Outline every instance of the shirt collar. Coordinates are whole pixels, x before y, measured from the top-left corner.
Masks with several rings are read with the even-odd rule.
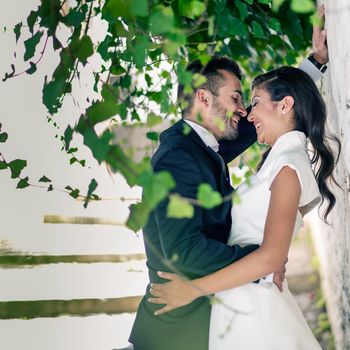
[[[207,146],[211,148],[216,152],[218,152],[219,148],[219,144],[213,134],[202,126],[192,121],[184,119],[185,122],[195,131],[205,144]]]

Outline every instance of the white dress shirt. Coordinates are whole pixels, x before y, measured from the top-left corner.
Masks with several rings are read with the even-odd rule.
[[[205,144],[206,145],[211,148],[216,152],[218,152],[219,148],[219,144],[213,134],[202,126],[192,121],[184,119],[185,122],[195,131]]]

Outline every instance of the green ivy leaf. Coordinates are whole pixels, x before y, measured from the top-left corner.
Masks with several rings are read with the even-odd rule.
[[[71,154],[77,152],[78,150],[78,148],[76,147],[72,147],[74,148],[70,148],[67,152],[67,154]]]
[[[30,68],[26,70],[26,73],[30,75],[36,72],[37,68],[36,64],[32,62],[30,62]]]
[[[106,120],[112,117],[117,115],[119,111],[119,107],[116,101],[108,100],[106,101],[93,103],[86,111],[87,114],[89,118],[89,121],[94,125]]]
[[[64,133],[65,150],[67,151],[69,148],[70,143],[72,139],[73,131],[70,125],[68,125]]]
[[[198,88],[204,84],[205,84],[207,80],[205,76],[204,76],[200,74],[196,73],[194,74],[193,75],[193,84],[194,88]]]
[[[47,183],[52,181],[44,175],[39,179],[39,182]]]
[[[73,190],[68,194],[75,199],[78,198],[80,191],[79,189],[75,189]]]
[[[157,35],[166,33],[170,31],[174,28],[175,23],[175,19],[173,11],[171,7],[167,7],[162,5],[157,5],[153,10],[150,19],[151,29],[153,34]]]
[[[156,132],[147,132],[146,135],[147,138],[153,141],[158,141],[159,139],[159,134]]]
[[[88,146],[92,152],[96,160],[101,164],[102,161],[104,161],[110,148],[110,141],[113,137],[112,133],[108,130],[107,130],[99,137],[98,137],[93,129],[89,129],[85,131],[83,135],[84,139],[84,144]]]
[[[166,171],[155,173],[151,170],[147,170],[141,173],[137,181],[138,185],[142,186],[143,190],[143,201],[149,205],[151,211],[153,210],[159,202],[166,198],[166,197],[171,189],[175,188],[176,184],[172,177],[170,173]]]
[[[22,189],[28,187],[29,185],[28,181],[29,179],[30,178],[26,177],[25,178],[20,180],[17,185],[16,188],[18,189]]]
[[[163,85],[161,89],[161,113],[167,113],[169,110],[170,105],[169,104],[169,86]]]
[[[90,183],[88,187],[87,198],[84,203],[84,208],[87,208],[89,200],[92,196],[92,194],[95,190],[97,188],[98,184],[94,178],[90,181]]]
[[[13,77],[15,73],[15,68],[14,64],[11,64],[11,70],[13,70],[9,73],[6,72],[4,78],[1,80],[4,82],[8,79]]]
[[[197,47],[199,51],[203,51],[207,49],[206,48],[208,47],[208,45],[204,43],[199,43]]]
[[[143,162],[139,163],[135,163],[131,158],[127,157],[122,148],[118,145],[107,145],[108,149],[107,150],[108,154],[106,158],[106,161],[111,167],[114,171],[119,171],[124,177],[127,181],[129,186],[132,187],[137,184],[138,176],[150,166],[149,163],[145,163]]]
[[[235,6],[238,8],[240,15],[241,20],[243,21],[247,18],[248,14],[248,9],[246,3],[243,2],[239,0],[236,0],[235,2]]]
[[[254,35],[257,38],[263,38],[265,37],[264,32],[260,24],[255,21],[252,22],[252,27]]]
[[[232,35],[237,35],[242,37],[245,38],[247,37],[247,27],[242,21],[237,18],[234,17],[230,17],[229,19],[229,23],[225,23],[228,25],[229,34]]]
[[[146,126],[150,128],[151,128],[157,125],[162,123],[163,122],[163,118],[162,117],[151,112],[147,116]]]
[[[274,12],[278,12],[280,7],[281,7],[281,5],[286,1],[284,0],[272,0],[272,9]]]
[[[217,0],[214,2],[215,8],[215,12],[218,14],[222,14],[227,8],[226,9],[227,1],[228,0]]]
[[[85,16],[82,12],[73,10],[72,10],[64,17],[63,21],[69,26],[72,26],[76,28],[80,26],[83,21],[85,20]]]
[[[130,207],[130,214],[126,224],[130,229],[136,232],[144,225],[147,223],[148,217],[152,210],[157,206],[159,202],[166,198],[170,190],[172,190],[176,185],[170,173],[166,171],[155,173],[150,169],[149,169],[142,172],[139,177],[137,182],[143,189],[143,193],[142,195],[143,199],[141,203],[133,204]]]
[[[134,45],[133,49],[135,62],[137,67],[140,68],[141,68],[145,65],[146,59],[146,54],[148,46],[148,41],[146,37],[142,36],[138,36]]]
[[[289,54],[287,54],[286,57],[286,61],[288,65],[292,65],[296,63],[296,58],[293,56]]]
[[[7,169],[8,166],[6,162],[2,161],[0,161],[0,170]]]
[[[279,20],[275,18],[272,18],[269,22],[269,27],[278,33],[279,32],[281,31],[281,24]]]
[[[60,106],[60,100],[61,96],[65,93],[66,89],[66,82],[64,78],[60,78],[47,83],[45,81],[45,84],[43,90],[43,102],[44,104],[47,108],[50,114],[55,114]]]
[[[246,2],[251,5],[252,5],[254,0],[245,0],[245,2]]]
[[[174,194],[170,196],[170,201],[167,208],[167,217],[174,218],[192,218],[194,214],[194,208],[192,204],[187,201],[187,200],[176,194]]]
[[[38,31],[30,38],[25,41],[24,40],[25,49],[24,60],[27,61],[34,56],[37,44],[39,43],[43,33],[42,31]]]
[[[315,10],[315,5],[313,1],[311,0],[292,0],[291,5],[291,9],[296,12],[299,13],[307,13],[311,12]]]
[[[29,29],[32,34],[33,34],[33,29],[36,21],[38,17],[38,12],[36,11],[31,11],[28,17],[27,18],[27,24]]]
[[[11,161],[11,162],[7,164],[11,171],[11,178],[15,178],[19,177],[22,171],[27,165],[27,161],[25,160],[15,159],[17,160]]]
[[[14,28],[14,32],[16,36],[16,43],[17,43],[19,38],[21,34],[22,22],[21,22],[17,24],[16,25]]]
[[[258,0],[259,3],[268,5],[272,3],[270,2],[273,0]]]
[[[222,203],[222,197],[219,192],[213,190],[211,186],[209,184],[203,183],[198,188],[197,198],[201,204],[204,208],[209,209],[214,207]]]
[[[93,45],[90,37],[86,35],[81,38],[81,40],[73,40],[70,46],[71,51],[74,56],[84,65],[87,63],[87,58],[91,56],[94,52]]]
[[[131,0],[130,7],[131,13],[135,16],[145,17],[149,15],[148,4],[148,0]]]
[[[186,123],[183,124],[183,128],[182,132],[184,135],[188,135],[193,129]]]
[[[123,17],[129,20],[132,16],[130,12],[130,4],[128,0],[108,0],[110,1],[106,1],[106,4],[103,9],[103,13],[106,14],[106,12],[109,12],[109,16],[110,15],[114,18]]]
[[[242,181],[242,177],[238,176],[237,175],[233,173],[231,176],[232,185],[233,187],[237,187]]]
[[[136,232],[140,230],[142,226],[144,226],[147,222],[150,213],[150,209],[149,207],[146,203],[142,202],[141,203],[133,204],[129,207],[130,209],[130,213],[128,219],[126,223],[126,226],[133,231]]]
[[[0,143],[2,143],[6,142],[8,138],[8,134],[6,133],[0,133]]]
[[[205,4],[200,1],[194,0],[179,0],[178,4],[178,8],[179,12],[182,16],[187,17],[193,19],[196,17],[200,16],[205,10],[206,9]]]

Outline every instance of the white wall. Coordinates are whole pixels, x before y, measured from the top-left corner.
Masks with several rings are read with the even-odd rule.
[[[329,68],[322,82],[322,89],[328,110],[329,129],[340,138],[342,145],[342,152],[336,172],[336,178],[343,190],[333,187],[337,202],[336,206],[330,215],[331,227],[325,224],[315,217],[313,228],[313,234],[317,252],[320,258],[322,285],[327,302],[328,312],[335,337],[337,350],[343,350],[350,349],[350,204],[349,200],[350,180],[349,172],[350,168],[350,40],[350,4],[348,0],[326,0],[326,22],[330,59]]]

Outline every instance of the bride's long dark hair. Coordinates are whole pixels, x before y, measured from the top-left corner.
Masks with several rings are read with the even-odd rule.
[[[336,199],[329,187],[328,182],[330,179],[339,187],[332,174],[339,157],[341,146],[339,139],[333,135],[325,134],[326,114],[325,104],[314,82],[309,75],[299,69],[285,66],[268,72],[258,76],[253,80],[252,89],[257,88],[262,88],[270,94],[272,101],[280,101],[287,96],[292,96],[294,99],[294,112],[295,130],[303,132],[310,141],[313,147],[313,155],[311,162],[322,198],[321,205],[326,198],[328,205],[323,215],[324,222],[327,222],[327,216],[335,205]],[[337,144],[338,148],[337,156],[334,155],[327,140],[332,140]],[[259,169],[269,153],[269,149],[263,156],[262,162],[258,166]]]

